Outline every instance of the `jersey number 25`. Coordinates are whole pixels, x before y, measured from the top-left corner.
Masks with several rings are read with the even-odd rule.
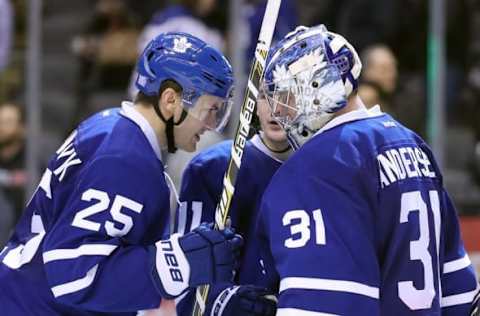
[[[120,195],[115,195],[114,199],[109,211],[111,216],[114,221],[123,225],[120,229],[116,227],[114,222],[109,220],[105,221],[105,230],[109,236],[116,237],[120,237],[125,235],[132,229],[133,225],[132,217],[121,212],[122,208],[126,208],[137,213],[141,212],[143,208],[143,205],[135,201]],[[72,226],[93,231],[99,231],[101,227],[101,224],[87,218],[93,215],[107,210],[110,205],[110,198],[106,192],[94,189],[89,189],[83,193],[81,199],[88,202],[94,200],[98,201],[98,202],[76,213],[72,222]]]

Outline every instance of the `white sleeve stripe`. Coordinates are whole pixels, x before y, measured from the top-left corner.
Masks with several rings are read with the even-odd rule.
[[[51,289],[55,297],[57,297],[79,291],[91,285],[95,277],[98,267],[98,263],[86,273],[85,277],[69,282],[52,287]]]
[[[445,274],[461,270],[471,265],[471,262],[469,257],[466,253],[465,256],[459,259],[444,263],[443,268],[443,274]]]
[[[441,308],[446,307],[465,304],[470,304],[472,303],[474,298],[478,291],[479,291],[480,287],[479,288],[478,284],[476,289],[472,291],[459,294],[452,295],[444,297],[442,297],[441,304]]]
[[[309,311],[293,308],[279,308],[277,311],[276,316],[339,316],[341,315],[326,313]]]
[[[107,256],[111,254],[117,247],[116,245],[102,244],[86,244],[74,249],[57,249],[48,251],[43,253],[43,260],[45,264],[52,261],[61,260],[72,259],[87,255],[98,255]]]
[[[379,288],[356,282],[353,281],[337,280],[314,278],[288,277],[281,280],[280,285],[280,292],[290,289],[303,289],[318,290],[335,291],[351,293],[358,294],[370,297],[375,299],[379,299]]]

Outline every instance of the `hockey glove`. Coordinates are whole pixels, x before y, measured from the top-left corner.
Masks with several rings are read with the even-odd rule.
[[[472,304],[472,310],[470,316],[480,316],[480,290],[476,295]]]
[[[207,304],[205,316],[274,316],[276,312],[276,297],[269,292],[268,290],[261,287],[250,285],[243,285],[239,286],[232,286],[225,289],[218,294],[212,303]]]
[[[174,234],[167,240],[158,241],[151,249],[155,262],[152,274],[160,294],[164,298],[171,299],[176,297],[183,293],[189,287],[196,287],[200,285],[209,284],[220,282],[230,282],[233,277],[233,273],[237,258],[243,241],[240,235],[234,233],[232,229],[228,228],[222,231],[214,230],[212,224],[201,224],[199,227],[183,236],[178,234]]]

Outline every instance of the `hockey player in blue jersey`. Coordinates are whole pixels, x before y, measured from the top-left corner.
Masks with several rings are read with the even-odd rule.
[[[301,27],[278,43],[268,62],[265,75],[267,98],[277,121],[282,125],[295,152],[278,170],[264,193],[257,230],[267,272],[277,275],[279,287],[278,316],[335,315],[350,316],[469,315],[473,298],[478,290],[474,271],[461,239],[456,211],[442,183],[442,175],[428,146],[421,138],[375,106],[368,111],[356,93],[357,81],[361,71],[361,63],[355,50],[342,36],[327,31],[324,26],[308,28]]]
[[[0,306],[2,315],[16,316],[35,315],[134,315],[136,311],[157,307],[162,299],[173,299],[190,288],[203,284],[229,281],[232,277],[236,252],[241,240],[229,230],[215,232],[210,225],[203,225],[188,234],[168,236],[169,211],[169,189],[165,181],[161,152],[162,147],[174,151],[176,147],[193,152],[202,133],[208,130],[221,128],[228,117],[230,106],[229,99],[233,81],[231,67],[223,55],[195,37],[182,33],[165,33],[152,40],[139,59],[137,86],[140,91],[134,103],[124,102],[121,107],[105,110],[86,120],[72,133],[51,159],[38,187],[7,245],[0,253]]]
[[[223,312],[214,315],[242,316],[257,315],[274,315],[275,305],[272,301],[264,297],[267,292],[264,288],[268,283],[263,272],[254,236],[255,221],[258,216],[258,209],[263,192],[274,173],[291,152],[285,133],[271,115],[271,111],[264,97],[260,93],[257,104],[257,133],[246,143],[245,152],[237,179],[235,192],[230,209],[231,224],[245,239],[244,250],[236,278],[236,284],[257,286],[235,286],[231,284],[219,284],[211,288],[208,298],[206,311],[203,315],[210,315],[210,311],[214,306]],[[181,204],[177,211],[176,222],[177,229],[180,234],[193,229],[201,223],[214,221],[216,207],[219,202],[223,185],[223,177],[229,163],[232,141],[228,140],[211,147],[202,152],[192,159],[183,173],[180,195]],[[194,291],[178,303],[177,311],[179,315],[191,315],[193,305]],[[222,302],[215,299],[228,293],[235,293]]]

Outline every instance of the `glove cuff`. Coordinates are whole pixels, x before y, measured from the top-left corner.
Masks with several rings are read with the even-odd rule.
[[[190,266],[178,240],[180,236],[179,234],[172,234],[170,239],[158,241],[155,245],[156,250],[155,261],[155,268],[161,284],[160,283],[161,294],[163,298],[173,298],[178,296],[184,292],[188,287],[191,272]]]

